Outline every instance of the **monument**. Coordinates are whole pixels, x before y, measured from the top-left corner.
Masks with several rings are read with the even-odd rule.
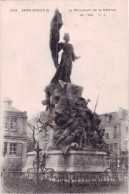
[[[82,96],[83,87],[73,84],[70,77],[72,72],[72,63],[80,58],[75,55],[73,46],[69,43],[70,37],[68,33],[65,33],[63,38],[65,42],[59,42],[60,38],[60,30],[63,24],[61,13],[57,9],[53,18],[51,22],[50,33],[50,48],[52,57],[56,70],[56,72],[51,81],[49,85],[45,88],[46,98],[42,103],[47,107],[45,112],[47,123],[41,131],[44,133],[51,133],[51,139],[48,144],[47,148],[43,149],[41,145],[42,153],[45,157],[46,168],[52,168],[56,172],[62,171],[71,172],[91,172],[95,171],[100,172],[104,171],[106,168],[106,155],[107,147],[103,139],[104,133],[104,129],[102,130],[99,129],[99,125],[101,121],[99,117],[94,110],[94,113],[88,108],[88,104],[90,100],[85,100]],[[62,49],[63,51],[60,63],[59,60],[59,53]],[[39,144],[42,145],[41,139],[39,133]]]

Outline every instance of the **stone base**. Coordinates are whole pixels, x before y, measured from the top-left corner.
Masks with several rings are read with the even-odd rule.
[[[46,168],[50,168],[54,169],[55,172],[65,171],[68,172],[104,172],[107,167],[106,158],[106,154],[105,152],[97,151],[71,151],[67,154],[69,155],[65,155],[60,151],[45,151],[45,152],[47,155]]]
[[[54,151],[45,151],[45,152],[47,155],[46,164],[46,168],[50,168],[54,169],[55,172],[59,172],[63,171],[68,172],[104,172],[107,167],[106,157],[106,153],[105,152],[97,151],[69,151],[68,155],[65,155],[60,151],[55,150],[57,151],[52,150]],[[26,172],[28,169],[33,168],[33,162],[35,158],[36,154],[35,150],[34,152],[27,153],[27,161],[26,165],[22,171]]]
[[[25,166],[22,170],[23,172],[27,172],[28,169],[33,168],[33,161],[34,161],[36,156],[36,152],[34,151],[32,152],[27,153],[27,161]]]

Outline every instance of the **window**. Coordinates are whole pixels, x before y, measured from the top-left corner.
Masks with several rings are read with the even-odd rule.
[[[105,133],[105,138],[108,139],[109,139],[109,133]]]
[[[3,120],[3,127],[6,129],[8,129],[9,125],[9,117],[5,117]]]
[[[113,143],[111,143],[110,146],[110,151],[113,151]]]
[[[126,133],[128,133],[128,127],[126,127]]]
[[[115,125],[114,130],[114,139],[117,138],[117,127]]]
[[[117,150],[118,148],[118,144],[116,143],[114,143],[114,149]]]
[[[17,119],[15,118],[11,118],[10,121],[10,129],[16,129],[16,127]]]
[[[125,148],[127,152],[128,149],[128,141],[125,141]]]
[[[105,120],[108,122],[110,122],[112,118],[112,115],[105,114]]]
[[[7,152],[7,142],[4,142],[4,148],[3,146],[4,151],[3,149],[3,155],[5,156]]]
[[[109,122],[109,117],[110,116],[106,115],[106,121]]]
[[[10,150],[9,154],[12,155],[16,155],[16,143],[10,143]]]

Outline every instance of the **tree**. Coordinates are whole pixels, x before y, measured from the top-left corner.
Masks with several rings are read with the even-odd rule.
[[[54,119],[50,119],[48,122],[48,116],[47,118],[46,112],[41,112],[37,114],[30,119],[28,119],[27,124],[27,130],[29,138],[28,147],[28,151],[33,151],[35,147],[37,139],[38,139],[38,136],[42,131],[47,132],[47,126],[51,127],[50,122]]]
[[[38,114],[27,121],[27,126],[28,124],[27,130],[28,128],[28,134],[31,140],[33,140],[34,143],[36,143],[36,136],[40,131],[42,128],[41,113],[38,113]]]

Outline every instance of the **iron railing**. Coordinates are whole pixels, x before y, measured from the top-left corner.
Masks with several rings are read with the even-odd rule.
[[[97,188],[101,189],[103,187],[114,188],[118,187],[123,184],[127,186],[128,178],[128,174],[124,172],[55,172],[51,170],[50,171],[46,171],[41,173],[30,172],[3,172],[2,175],[2,179],[3,191],[7,192],[16,193],[41,193],[48,192],[53,193],[55,192],[60,193],[64,192],[65,193],[69,192],[73,193],[78,192],[84,193],[85,192],[94,189],[95,192]]]

